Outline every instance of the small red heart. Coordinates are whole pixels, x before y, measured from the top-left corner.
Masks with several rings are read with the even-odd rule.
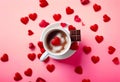
[[[74,21],[77,22],[81,22],[81,18],[77,15],[74,16]]]
[[[71,30],[76,30],[76,29],[73,25],[69,25],[68,28],[69,32]]]
[[[113,58],[112,62],[116,65],[120,65],[118,64],[120,63],[118,57],[114,57],[116,58]]]
[[[83,46],[83,50],[85,54],[89,54],[91,52],[92,48],[89,46]]]
[[[76,66],[74,71],[78,74],[82,74],[83,72],[82,67],[81,66],[77,66],[77,68]]]
[[[94,64],[98,63],[100,59],[99,56],[92,56],[91,59]]]
[[[104,37],[102,36],[97,35],[96,34],[95,39],[98,43],[101,43],[103,41]]]
[[[61,43],[61,41],[59,37],[55,37],[51,40],[51,44],[55,46],[59,46]]]
[[[40,2],[40,7],[43,8],[49,5],[47,1],[45,0],[39,0]]]
[[[90,82],[90,79],[83,79],[82,82]]]
[[[46,80],[40,77],[39,76],[36,80],[36,82],[46,82]]]
[[[74,13],[74,11],[71,7],[67,7],[66,10],[66,14],[69,15]]]
[[[55,21],[59,21],[61,18],[61,14],[54,14],[53,17]]]
[[[31,61],[35,60],[36,56],[36,54],[34,53],[30,53],[29,52],[28,57]]]
[[[44,20],[40,20],[42,21],[39,23],[39,26],[43,28],[49,25],[49,23]]]
[[[34,50],[35,49],[35,45],[33,43],[29,43],[29,49]]]
[[[37,43],[39,48],[42,49],[40,48],[45,48],[43,46],[43,42],[42,41],[38,41],[38,43]]]
[[[39,53],[37,56],[39,60],[42,55],[42,53]]]
[[[91,24],[90,29],[95,32],[98,30],[98,25],[96,24],[92,25]]]
[[[90,3],[90,1],[88,0],[80,0],[80,1],[82,5],[86,5]]]
[[[29,18],[34,21],[36,20],[37,16],[37,14],[35,13],[31,13],[30,15],[29,13]]]
[[[104,15],[103,16],[103,20],[104,22],[108,22],[112,19],[106,14]]]
[[[47,57],[44,61],[44,63],[48,63],[50,59],[50,57]]]
[[[66,27],[68,25],[65,23],[60,23],[60,24],[62,27]]]
[[[4,56],[1,57],[1,61],[3,62],[7,62],[9,59],[7,54],[6,53],[2,55]]]
[[[40,49],[41,53],[44,53],[46,50],[43,48]]]
[[[22,23],[26,25],[29,21],[28,17],[22,17],[20,20]]]
[[[109,46],[108,48],[108,52],[109,54],[113,54],[114,53],[116,49],[112,46]]]
[[[28,35],[30,36],[34,34],[35,33],[31,30],[28,30]]]
[[[15,81],[19,81],[23,79],[20,73],[16,72],[14,78]]]
[[[77,42],[73,42],[71,45],[70,49],[72,50],[76,50],[80,47],[79,46]]]
[[[32,77],[32,70],[33,69],[29,68],[24,72],[25,75],[30,77],[31,75]]]
[[[94,4],[93,7],[94,11],[96,12],[101,10],[101,6],[97,4]]]
[[[46,67],[49,72],[53,72],[55,69],[55,65],[51,64],[48,64]]]

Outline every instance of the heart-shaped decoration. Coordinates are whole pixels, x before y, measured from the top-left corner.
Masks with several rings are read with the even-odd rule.
[[[82,67],[80,66],[75,67],[75,71],[74,69],[75,73],[79,74],[82,74],[83,72]]]
[[[90,25],[90,29],[94,32],[96,32],[98,30],[98,26],[99,25],[95,24],[91,26]]]
[[[118,57],[114,57],[116,58],[113,58],[112,62],[116,65],[119,65],[120,61],[119,61]]]
[[[65,23],[60,23],[60,24],[62,27],[66,27],[68,25]]]
[[[44,20],[41,20],[41,22],[39,24],[40,27],[44,28],[50,24]]]
[[[32,70],[33,69],[29,68],[23,73],[27,76],[32,76]]]
[[[83,79],[82,82],[90,82],[90,79]]]
[[[70,49],[72,50],[76,50],[80,47],[79,46],[77,42],[73,42],[71,45]]]
[[[35,49],[35,45],[31,42],[30,44],[29,42],[29,49],[34,50]]]
[[[100,43],[104,40],[103,36],[96,35],[95,38],[95,40],[98,42],[96,43]]]
[[[67,7],[66,10],[66,14],[69,15],[74,13],[74,11],[71,7]]]
[[[99,56],[92,56],[91,59],[94,64],[98,63],[100,59]]]
[[[91,52],[92,48],[89,46],[83,46],[83,50],[85,54],[89,54]]]
[[[29,52],[28,57],[31,61],[35,60],[36,56],[36,54],[34,53],[30,53]]]
[[[80,0],[80,1],[82,5],[86,5],[90,3],[90,1],[88,0]]]
[[[4,56],[1,57],[1,61],[3,62],[7,62],[9,59],[7,54],[6,53],[2,55]]]
[[[68,28],[69,32],[71,30],[76,30],[76,27],[72,26],[74,25],[69,25]]]
[[[59,21],[61,18],[61,14],[54,14],[53,17],[55,21]]]
[[[46,67],[49,72],[53,72],[55,69],[55,65],[51,64],[48,64]]]
[[[37,16],[37,14],[35,13],[31,13],[30,15],[29,13],[29,18],[34,21],[36,20]]]
[[[96,12],[101,10],[101,6],[97,4],[94,4],[93,7],[94,11]]]
[[[20,20],[22,23],[26,25],[29,21],[28,17],[22,17]]]
[[[112,46],[109,46],[108,48],[108,52],[109,54],[113,54],[114,53],[116,49]]]
[[[28,30],[28,35],[31,36],[35,33],[31,30]]]
[[[76,22],[81,22],[81,18],[77,15],[75,15],[74,20]]]
[[[55,46],[59,46],[61,43],[61,41],[59,37],[55,37],[51,40],[51,44]]]
[[[16,72],[14,78],[15,81],[19,81],[22,80],[22,77],[20,73]]]
[[[108,22],[112,19],[106,14],[104,15],[103,16],[103,20],[104,22]]]
[[[43,42],[42,41],[38,41],[38,43],[37,44],[40,49],[45,47],[43,47]]]
[[[36,80],[36,82],[46,82],[46,80],[40,77],[39,76]]]
[[[49,5],[47,1],[45,0],[39,0],[40,4],[40,7],[43,8]]]

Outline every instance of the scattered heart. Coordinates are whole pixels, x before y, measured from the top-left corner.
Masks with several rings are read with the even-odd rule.
[[[36,54],[34,53],[30,53],[29,52],[28,57],[31,61],[35,60],[36,56]]]
[[[22,17],[20,20],[22,23],[26,25],[29,21],[28,17]]]
[[[96,34],[95,39],[97,42],[97,43],[101,43],[104,39],[104,37],[102,36],[97,35]]]
[[[74,13],[74,11],[71,7],[67,7],[66,10],[66,14],[69,15]]]
[[[114,53],[116,49],[112,46],[109,46],[108,48],[108,52],[109,54],[113,54]]]
[[[81,66],[77,66],[77,68],[76,66],[74,71],[76,72],[74,73],[81,74],[83,73],[83,70]]]
[[[68,28],[69,32],[71,30],[76,30],[76,29],[73,25],[69,25]]]
[[[49,72],[53,72],[55,69],[55,65],[51,64],[48,64],[46,67]]]
[[[62,27],[66,27],[68,25],[65,23],[60,23],[60,24]]]
[[[35,33],[31,30],[28,30],[28,35],[31,36]]]
[[[51,40],[51,44],[55,46],[59,46],[61,43],[61,41],[59,37],[55,37]]]
[[[81,18],[77,15],[74,16],[74,21],[77,22],[81,22]]]
[[[104,14],[103,16],[103,20],[104,22],[108,22],[112,19],[106,14]]]
[[[112,62],[116,65],[119,65],[120,62],[118,57],[114,57],[116,58],[113,58]]]
[[[92,56],[91,59],[94,64],[98,63],[100,59],[99,56]]]
[[[37,56],[39,60],[42,55],[42,53],[39,53]]]
[[[92,48],[89,46],[83,46],[83,50],[85,54],[89,54],[91,52]]]
[[[79,48],[79,44],[76,42],[72,42],[70,49],[73,50],[77,50]]]
[[[40,4],[40,7],[43,8],[49,5],[47,1],[45,0],[39,0]]]
[[[31,13],[30,15],[29,13],[29,18],[34,21],[36,20],[37,16],[37,14],[35,13]]]
[[[86,5],[90,3],[90,1],[88,0],[80,0],[80,1],[82,5]]]
[[[44,53],[46,50],[43,48],[40,49],[41,53]]]
[[[97,4],[94,4],[93,7],[94,11],[97,12],[101,10],[101,6]]]
[[[46,82],[46,80],[40,77],[39,76],[36,80],[36,82]]]
[[[31,75],[32,77],[32,70],[33,69],[29,68],[24,72],[25,75],[30,77]]]
[[[1,56],[1,61],[3,62],[7,62],[9,59],[8,54],[4,53],[6,54],[3,54],[2,58]]]
[[[42,41],[38,41],[38,43],[37,43],[39,48],[42,49],[40,48],[45,48],[43,46],[43,42]]]
[[[59,21],[61,18],[61,14],[54,14],[53,17],[55,21]]]
[[[98,25],[96,24],[92,25],[91,24],[90,29],[94,32],[96,32],[98,29]]]
[[[23,79],[20,73],[16,72],[14,78],[15,81],[19,81]]]
[[[29,43],[29,49],[34,50],[35,50],[35,45],[33,43]]]
[[[83,79],[82,82],[90,82],[90,79]]]
[[[44,20],[41,20],[41,22],[39,24],[40,27],[43,28],[44,28],[50,24]]]

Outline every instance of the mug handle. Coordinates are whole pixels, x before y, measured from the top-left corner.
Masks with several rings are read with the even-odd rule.
[[[44,61],[48,56],[48,52],[46,51],[45,51],[40,58],[40,61]]]

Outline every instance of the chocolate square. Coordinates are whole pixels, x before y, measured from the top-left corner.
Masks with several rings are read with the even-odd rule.
[[[71,41],[81,41],[81,39],[80,30],[71,30],[70,33]]]

